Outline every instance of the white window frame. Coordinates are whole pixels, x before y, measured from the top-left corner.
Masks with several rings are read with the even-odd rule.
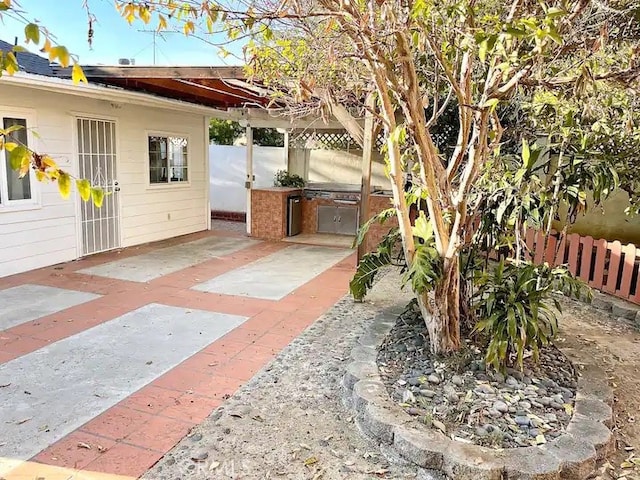
[[[8,183],[6,161],[6,156],[7,152],[3,149],[0,153],[0,195],[0,213],[3,212],[26,210],[41,208],[41,204],[39,184],[36,178],[34,170],[30,167],[29,172],[31,199],[9,200],[8,189]],[[27,145],[30,150],[38,152],[37,138],[32,132],[37,129],[36,115],[34,110],[0,106],[0,125],[3,128],[5,118],[16,118],[26,120]]]
[[[191,186],[191,155],[192,151],[191,146],[191,137],[189,134],[185,133],[162,131],[145,131],[146,170],[146,180],[148,189],[172,189],[187,188]],[[176,137],[185,138],[187,141],[187,181],[177,182],[173,182],[169,179],[167,182],[159,183],[152,183],[150,177],[150,161],[149,138],[154,136],[159,137]],[[166,168],[170,168],[168,164]]]

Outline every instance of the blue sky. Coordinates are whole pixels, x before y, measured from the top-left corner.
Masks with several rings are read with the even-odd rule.
[[[36,20],[54,35],[58,43],[67,47],[72,53],[77,55],[81,64],[87,65],[98,64],[117,64],[119,58],[134,58],[136,65],[153,65],[153,35],[138,30],[154,30],[153,24],[146,25],[139,20],[131,26],[122,18],[115,8],[112,0],[89,0],[89,5],[97,20],[94,26],[94,37],[93,46],[89,47],[87,40],[87,16],[82,7],[82,0],[17,0],[26,17],[31,21]],[[168,33],[156,38],[156,65],[238,65],[241,61],[229,55],[225,60],[221,58],[216,48],[199,39],[186,37],[181,33]],[[13,44],[15,35],[21,44],[24,40],[24,24],[4,16],[1,28],[1,38]],[[239,55],[241,51],[240,46],[226,48]],[[224,37],[217,37],[215,41],[223,41]],[[35,52],[34,47],[30,45],[26,47]]]

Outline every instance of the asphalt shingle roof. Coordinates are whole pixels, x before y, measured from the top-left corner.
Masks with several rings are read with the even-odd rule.
[[[48,59],[30,52],[18,52],[16,55],[17,60],[21,71],[33,74],[49,76],[54,76],[51,65]],[[3,52],[12,51],[13,45],[0,39],[0,48]]]

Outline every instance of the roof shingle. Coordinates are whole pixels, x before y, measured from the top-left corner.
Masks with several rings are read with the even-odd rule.
[[[47,76],[54,76],[53,70],[48,59],[27,51],[17,52],[16,57],[21,71],[28,73]],[[7,52],[12,50],[14,46],[7,42],[0,40],[0,50]]]

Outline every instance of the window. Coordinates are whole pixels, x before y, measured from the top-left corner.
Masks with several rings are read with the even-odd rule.
[[[21,178],[20,179],[19,173],[11,168],[9,154],[8,156],[6,150],[2,150],[1,154],[0,179],[0,206],[5,206],[28,203],[33,203],[33,171]],[[29,147],[28,123],[26,118],[18,116],[2,116],[2,128],[7,129],[13,126],[20,126],[21,128],[12,132],[7,140],[13,142]]]
[[[188,151],[188,139],[184,137],[174,136],[163,136],[151,135],[148,137],[149,147],[149,176],[151,184],[164,184],[186,182],[188,181],[188,163],[187,159]]]

